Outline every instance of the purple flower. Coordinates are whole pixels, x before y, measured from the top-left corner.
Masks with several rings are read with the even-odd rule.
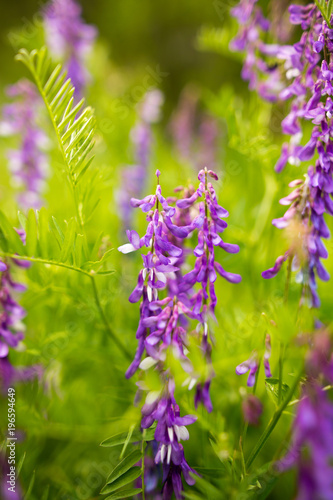
[[[219,127],[215,118],[207,113],[203,114],[200,110],[199,101],[200,96],[196,90],[191,88],[185,88],[180,98],[179,103],[170,123],[170,130],[177,152],[181,155],[182,159],[187,161],[196,168],[200,168],[204,164],[209,168],[215,168],[217,164]]]
[[[330,193],[324,192],[319,186],[319,178],[324,175],[318,165],[316,170],[310,167],[304,181],[298,179],[289,184],[295,189],[286,197],[280,200],[281,205],[290,205],[283,217],[272,221],[275,226],[280,229],[288,229],[291,239],[291,245],[284,255],[278,257],[273,267],[262,273],[263,278],[269,279],[277,275],[285,261],[289,258],[293,259],[293,270],[298,270],[298,281],[303,283],[303,293],[302,300],[306,299],[305,294],[310,290],[312,307],[318,307],[320,303],[317,293],[316,275],[323,281],[329,280],[329,275],[323,266],[321,260],[329,256],[321,239],[329,237],[329,231],[324,220],[323,213],[331,210]]]
[[[248,387],[254,387],[256,380],[256,375],[258,371],[259,367],[259,357],[257,351],[254,351],[250,358],[240,364],[236,368],[236,375],[242,375],[249,372],[247,383]],[[265,338],[265,350],[263,358],[265,375],[268,379],[272,376],[270,367],[269,360],[271,353],[271,341],[270,336],[268,333]]]
[[[263,406],[259,398],[252,394],[248,394],[244,399],[242,403],[242,410],[245,422],[247,422],[251,425],[256,426],[259,424],[259,420],[261,415],[263,411]]]
[[[64,60],[68,75],[75,89],[76,95],[81,97],[89,79],[89,74],[86,68],[86,60],[92,48],[92,46],[97,34],[96,28],[86,24],[82,21],[80,5],[73,0],[52,0],[44,10],[44,16],[47,44],[54,56],[60,59]]]
[[[156,421],[157,423],[154,437],[158,444],[158,449],[155,458],[155,464],[161,463],[163,467],[163,499],[167,500],[171,499],[173,492],[178,500],[182,498],[182,474],[188,485],[193,485],[195,481],[191,474],[197,474],[187,463],[184,456],[184,451],[181,442],[189,439],[189,433],[186,427],[195,422],[197,418],[190,415],[181,417],[179,408],[174,397],[174,382],[170,380],[166,385],[164,391],[160,396],[150,393],[147,395],[146,402],[142,409],[143,416],[142,425],[143,428],[148,428]]]
[[[25,290],[25,286],[19,283],[14,282],[11,275],[11,267],[8,262],[5,263],[0,260],[0,306],[1,310],[0,315],[0,390],[5,393],[9,386],[19,381],[26,381],[41,376],[41,367],[37,365],[29,367],[19,368],[12,366],[9,359],[9,356],[12,349],[16,349],[24,337],[24,326],[21,320],[27,315],[25,311],[14,298],[14,292],[21,292]]]
[[[213,411],[209,392],[211,381],[214,375],[211,362],[211,345],[208,339],[209,334],[208,317],[209,309],[213,313],[216,303],[214,284],[217,277],[216,270],[229,281],[239,282],[241,277],[225,271],[214,259],[214,245],[232,253],[239,251],[237,246],[224,243],[219,235],[227,225],[222,218],[228,216],[228,212],[218,204],[215,191],[207,176],[217,181],[216,173],[206,169],[199,172],[199,188],[177,189],[184,192],[186,198],[177,201],[175,208],[172,204],[176,199],[164,197],[159,183],[160,171],[156,172],[158,184],[154,193],[141,199],[131,198],[131,205],[146,214],[147,226],[145,234],[141,237],[134,231],[127,231],[128,243],[119,247],[119,251],[125,254],[132,251],[148,249],[143,256],[143,267],[139,273],[137,284],[129,298],[130,302],[140,302],[140,318],[136,335],[138,346],[134,359],[126,373],[128,379],[139,369],[143,371],[154,370],[161,380],[161,390],[149,392],[142,408],[142,428],[149,428],[156,422],[155,440],[159,443],[154,462],[163,464],[163,498],[171,498],[173,492],[177,498],[182,498],[182,474],[188,484],[193,484],[192,470],[184,459],[184,451],[180,441],[189,437],[186,426],[194,422],[195,418],[190,416],[182,417],[174,397],[175,381],[166,362],[170,355],[179,363],[187,377],[184,383],[190,389],[196,387],[195,406],[202,402],[208,411]],[[202,354],[207,366],[204,375],[199,374],[192,363],[189,338],[199,339]],[[198,244],[194,251],[196,261],[193,270],[184,275],[183,266],[190,251],[187,247],[186,241],[193,231],[198,231]],[[196,322],[196,331],[189,332],[190,322]],[[145,386],[138,381],[139,390],[144,390]],[[167,295],[161,298],[160,294],[164,289]],[[196,203],[199,198],[205,200]]]
[[[0,124],[0,134],[8,136],[19,136],[21,142],[18,149],[8,151],[9,166],[12,176],[13,182],[20,190],[18,198],[19,204],[24,208],[40,208],[42,201],[41,197],[45,186],[45,181],[48,171],[48,161],[44,151],[47,144],[47,138],[39,126],[37,118],[40,101],[32,84],[26,80],[22,80],[15,85],[8,87],[7,94],[16,101],[3,107],[3,118]]]
[[[146,183],[151,154],[152,144],[152,124],[159,120],[162,106],[164,98],[162,93],[157,89],[152,89],[146,93],[143,100],[138,107],[138,121],[131,131],[131,140],[134,147],[135,164],[126,166],[121,171],[121,187],[116,193],[116,202],[120,209],[121,216],[126,229],[129,227],[132,221],[132,210],[129,201],[132,198],[138,198],[142,196]]]
[[[297,500],[327,499],[333,498],[333,469],[332,465],[333,455],[333,406],[326,392],[315,381],[307,383],[303,391],[303,395],[298,405],[296,417],[293,424],[293,433],[292,444],[284,458],[276,464],[278,471],[284,471],[296,466],[298,470],[299,479]]]
[[[264,17],[261,9],[257,4],[257,0],[241,0],[239,4],[231,10],[231,14],[237,19],[240,25],[240,29],[237,35],[231,42],[230,46],[231,50],[242,52],[246,52],[246,56],[242,71],[242,79],[249,81],[249,90],[257,90],[260,96],[270,102],[276,101],[282,88],[282,83],[277,65],[270,65],[266,60],[267,56],[278,56],[279,45],[267,45],[262,40],[263,34],[269,30],[270,24],[268,20]]]

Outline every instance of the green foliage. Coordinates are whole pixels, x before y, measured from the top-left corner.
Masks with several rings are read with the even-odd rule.
[[[329,27],[331,28],[331,18],[333,11],[333,0],[315,0],[315,2],[322,14]]]
[[[19,236],[10,224],[4,213],[0,211],[0,233],[2,236],[0,243],[1,248],[6,255],[15,255],[19,256],[24,260],[35,262],[39,262],[64,267],[90,275],[95,274],[107,275],[113,272],[112,270],[101,270],[111,255],[111,250],[107,251],[99,261],[85,261],[83,248],[86,246],[86,239],[84,235],[76,232],[76,225],[74,217],[62,224],[63,230],[54,216],[50,216],[45,208],[40,209],[42,210],[34,212],[31,208],[27,217],[20,212],[19,218],[23,228],[26,233],[26,245],[23,245]]]
[[[282,396],[279,396],[279,379],[273,378],[266,378],[265,383],[268,395],[270,396],[273,402],[277,405],[279,401],[284,399],[284,397],[288,394],[289,388],[288,384],[282,383]]]
[[[92,162],[94,157],[90,155],[94,145],[95,118],[92,110],[89,106],[83,109],[84,99],[76,103],[74,94],[75,90],[70,80],[66,78],[66,73],[59,64],[55,66],[48,55],[45,47],[39,50],[34,50],[29,53],[26,49],[21,49],[15,58],[24,64],[29,70],[44,101],[57,137],[68,181],[73,193],[76,205],[79,222],[83,225],[83,215],[81,206],[89,197],[91,189],[91,182],[84,182],[85,175]]]
[[[112,493],[116,491],[122,487],[127,485],[131,483],[141,475],[142,471],[141,467],[132,467],[130,468],[124,473],[116,479],[112,481],[109,481],[106,486],[102,489],[101,494],[107,494]]]

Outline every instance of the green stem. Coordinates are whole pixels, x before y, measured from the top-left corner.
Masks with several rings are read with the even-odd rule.
[[[145,458],[144,449],[144,435],[141,442],[142,461],[141,471],[142,489],[142,500],[145,500],[145,490],[144,473],[145,468],[144,461],[144,456]]]
[[[91,276],[90,272],[72,265],[54,261],[46,259],[19,255],[1,252],[1,256],[7,257],[13,259],[27,261],[34,263],[39,263],[47,265],[51,265],[56,267],[60,267],[72,270],[88,276],[91,277]]]
[[[282,396],[283,373],[284,351],[284,345],[282,341],[280,341],[279,364],[278,363],[279,368],[279,372],[278,393],[278,404],[280,404]],[[286,305],[288,301],[290,285],[293,255],[289,255],[288,260],[287,274],[284,293],[284,304]]]
[[[13,259],[27,261],[34,263],[38,263],[46,265],[52,265],[52,266],[65,268],[82,274],[90,277],[92,285],[95,301],[100,314],[100,316],[106,328],[106,330],[113,341],[128,359],[133,359],[130,353],[113,331],[107,319],[101,304],[99,297],[94,275],[87,271],[83,269],[67,264],[45,259],[25,256],[21,256],[14,254],[0,252],[1,256]]]
[[[245,479],[246,471],[246,466],[244,458],[244,446],[248,428],[248,422],[244,421],[244,423],[240,438],[240,448],[242,465],[243,469],[244,477]],[[255,395],[259,376],[260,366],[261,368],[261,364],[259,361],[258,369],[256,374],[255,383],[253,387],[252,394]]]
[[[249,468],[261,450],[264,445],[277,424],[284,410],[288,404],[291,399],[296,388],[301,378],[303,371],[303,366],[302,369],[296,377],[285,398],[276,410],[263,433],[252,451],[246,463],[246,467]]]
[[[282,395],[282,390],[283,372],[283,368],[284,350],[284,346],[282,342],[280,342],[279,364],[279,374],[278,393],[278,404],[280,404]]]
[[[322,6],[318,0],[315,0],[317,7],[321,13],[329,28],[331,28],[330,20],[327,16],[325,11]]]
[[[128,359],[132,359],[131,353],[127,349],[126,347],[115,334],[110,325],[101,304],[99,297],[97,286],[93,275],[89,274],[91,281],[94,295],[96,304],[100,314],[100,316],[105,326],[107,332],[112,340]]]
[[[290,255],[288,258],[287,276],[286,279],[284,294],[284,303],[285,305],[288,301],[289,293],[290,286],[291,276],[292,265],[293,255]]]

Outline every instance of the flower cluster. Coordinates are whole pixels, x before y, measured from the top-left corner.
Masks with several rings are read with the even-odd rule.
[[[81,17],[81,6],[73,0],[52,0],[46,7],[44,11],[44,16],[47,44],[54,56],[64,61],[68,76],[71,80],[77,97],[81,97],[89,79],[89,74],[86,68],[86,59],[90,52],[97,33],[95,27],[85,24]]]
[[[116,194],[116,199],[124,224],[126,228],[130,227],[132,220],[132,210],[129,201],[132,197],[138,197],[142,196],[145,186],[151,154],[152,140],[152,124],[158,122],[160,118],[161,107],[163,103],[163,94],[157,89],[153,89],[148,91],[139,107],[139,117],[137,122],[131,131],[131,140],[134,148],[135,156],[135,164],[123,167],[121,171],[121,188]]]
[[[10,362],[9,356],[10,354],[10,349],[16,349],[24,337],[24,326],[21,320],[25,317],[26,311],[18,304],[13,295],[14,292],[24,292],[25,286],[20,283],[16,283],[12,278],[10,264],[7,262],[0,261],[0,375],[1,389],[4,393],[13,382],[29,380],[40,374],[40,367],[34,366],[23,368],[14,368]],[[27,267],[27,263],[16,260],[12,262],[19,267]]]
[[[324,213],[333,214],[333,203],[331,197],[333,191],[332,170],[331,163],[333,159],[331,117],[332,119],[333,69],[330,59],[333,48],[333,30],[329,28],[316,4],[311,3],[305,6],[291,5],[289,9],[291,23],[302,28],[301,40],[293,45],[271,46],[265,51],[280,61],[275,70],[279,73],[278,80],[285,83],[277,96],[280,101],[290,101],[290,111],[282,122],[282,132],[290,137],[290,141],[283,144],[281,155],[275,167],[278,173],[288,164],[299,166],[302,162],[311,160],[316,153],[315,165],[309,168],[305,182],[297,180],[289,185],[296,188],[290,195],[279,202],[285,205],[291,204],[284,217],[272,221],[277,228],[289,228],[289,234],[295,236],[291,248],[282,256],[277,259],[274,267],[263,273],[263,278],[270,278],[276,275],[285,260],[289,257],[293,260],[293,270],[302,267],[297,279],[303,283],[303,295],[310,291],[312,305],[317,308],[320,303],[317,292],[316,275],[323,280],[328,280],[329,276],[323,267],[320,259],[327,258],[327,252],[321,240],[330,236],[324,218]],[[235,8],[241,19],[252,19],[252,24],[258,13],[255,2],[248,1]],[[238,41],[247,47],[251,40],[261,45],[257,36],[251,35],[251,29],[244,29]],[[312,122],[312,131],[310,139],[303,147],[301,143],[304,122]]]
[[[332,344],[326,331],[320,330],[315,332],[312,347],[307,358],[306,369],[308,377],[304,385],[301,399],[298,404],[297,413],[293,425],[293,435],[291,447],[277,465],[279,471],[284,471],[296,466],[299,474],[299,486],[297,500],[302,500],[306,498],[318,498],[328,499],[333,498],[333,450],[333,404],[329,397],[328,392],[323,389],[322,384],[323,379],[332,385],[333,379]]]
[[[196,386],[195,404],[202,402],[209,411],[213,410],[209,395],[209,388],[213,369],[208,369],[208,377],[203,381],[195,371],[190,358],[190,346],[189,337],[197,338],[202,330],[201,347],[203,354],[209,365],[211,348],[208,341],[208,314],[214,315],[217,300],[214,285],[218,271],[226,280],[236,283],[240,281],[240,276],[225,271],[219,263],[215,261],[214,248],[218,246],[232,253],[239,250],[237,246],[224,243],[218,234],[225,230],[227,224],[221,219],[229,214],[218,204],[214,188],[208,180],[208,175],[217,181],[216,174],[206,169],[199,172],[199,189],[183,190],[190,196],[177,201],[176,207],[171,206],[170,199],[163,198],[159,181],[159,171],[157,171],[158,184],[155,193],[142,199],[131,199],[131,206],[140,208],[147,216],[148,225],[146,233],[142,238],[134,231],[127,231],[129,243],[118,248],[123,254],[145,247],[149,249],[147,254],[142,256],[144,265],[139,274],[137,285],[129,298],[131,303],[140,301],[140,318],[137,332],[138,348],[134,359],[126,374],[130,378],[138,368],[145,371],[152,369],[158,371],[162,384],[161,390],[149,392],[142,410],[142,428],[148,428],[157,421],[155,439],[159,443],[155,463],[163,462],[165,498],[170,498],[173,490],[177,498],[181,498],[181,473],[189,484],[193,483],[189,467],[185,460],[182,446],[179,441],[189,438],[186,426],[194,422],[194,417],[181,417],[174,393],[175,389],[174,379],[166,362],[169,354],[178,360],[188,379],[189,390]],[[198,231],[198,244],[194,251],[196,258],[194,269],[183,276],[181,267],[183,263],[185,250],[184,242],[194,231]],[[192,321],[197,322],[197,328],[189,334],[189,326]],[[159,297],[164,289],[167,295],[163,298]],[[200,285],[199,291],[195,289],[196,283]],[[146,388],[138,383],[141,390]],[[147,356],[143,358],[145,351]]]
[[[289,258],[292,262],[292,270],[298,270],[297,281],[303,284],[303,300],[307,299],[308,291],[310,295],[312,307],[319,307],[320,301],[317,292],[316,276],[325,281],[329,280],[329,275],[322,264],[321,259],[329,257],[327,251],[321,239],[329,237],[329,230],[325,222],[323,215],[326,207],[332,210],[332,201],[328,195],[326,204],[321,191],[317,184],[314,169],[310,167],[304,181],[299,179],[288,184],[295,189],[286,197],[280,200],[281,205],[290,205],[283,217],[273,220],[273,224],[279,229],[287,229],[291,242],[290,247],[283,255],[278,257],[273,268],[263,272],[262,276],[266,279],[276,276],[285,261]]]
[[[242,71],[242,78],[249,82],[249,88],[258,92],[261,97],[271,102],[275,102],[280,90],[282,89],[279,70],[276,64],[271,64],[267,61],[267,57],[277,57],[278,45],[270,45],[263,42],[263,34],[268,32],[270,28],[270,23],[263,15],[261,8],[257,4],[258,0],[241,0],[239,4],[231,10],[231,14],[237,19],[240,25],[240,31],[230,44],[230,48],[235,51],[246,52],[246,56]]]
[[[42,201],[41,197],[44,189],[45,180],[48,170],[48,161],[44,151],[47,144],[47,139],[40,127],[37,120],[39,105],[39,99],[33,86],[28,80],[23,80],[7,88],[8,96],[16,100],[12,103],[4,106],[2,121],[0,125],[0,134],[7,136],[19,136],[21,141],[20,146],[17,150],[10,150],[8,153],[9,165],[13,180],[17,184],[20,189],[18,200],[19,204],[24,208],[40,208]]]

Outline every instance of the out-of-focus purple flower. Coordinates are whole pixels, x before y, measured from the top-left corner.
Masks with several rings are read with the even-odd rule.
[[[11,275],[11,268],[8,262],[5,263],[0,260],[0,385],[1,391],[6,392],[9,386],[18,381],[26,381],[41,375],[41,367],[35,366],[18,368],[11,365],[9,358],[11,349],[16,349],[24,337],[24,327],[22,320],[26,314],[25,310],[18,304],[14,297],[14,293],[25,291],[25,286],[19,283],[14,282]]]
[[[333,346],[331,337],[327,329],[320,325],[310,337],[310,348],[306,357],[305,370],[307,377],[304,384],[300,399],[298,403],[296,417],[293,423],[291,444],[286,454],[276,465],[279,472],[295,467],[298,469],[298,491],[297,500],[328,499],[333,498],[333,406],[329,392],[322,387],[327,383],[333,384]]]
[[[296,417],[293,424],[293,436],[291,446],[284,458],[279,461],[276,465],[279,472],[284,471],[296,466],[298,470],[298,491],[297,500],[329,499],[333,497],[333,415],[333,405],[329,398],[328,393],[321,388],[317,382],[309,381],[304,388],[302,398],[298,404]]]
[[[327,251],[322,241],[323,238],[328,238],[330,234],[323,217],[325,210],[333,208],[333,204],[330,199],[330,193],[325,193],[318,185],[318,179],[321,174],[320,168],[316,170],[310,167],[304,181],[298,179],[288,184],[294,189],[287,197],[280,199],[280,204],[290,206],[282,218],[272,220],[275,226],[280,229],[287,229],[291,240],[290,248],[282,256],[278,257],[273,268],[264,271],[262,275],[265,279],[269,279],[277,275],[285,261],[289,258],[293,259],[292,270],[298,270],[297,281],[303,283],[303,293],[302,300],[306,299],[305,294],[309,291],[311,295],[311,303],[313,307],[318,307],[320,303],[317,292],[316,275],[323,281],[329,280],[329,275],[321,263],[321,259],[329,257]]]
[[[187,88],[180,97],[180,101],[177,109],[174,114],[170,123],[170,131],[177,150],[182,158],[190,162],[197,169],[204,164],[210,169],[216,169],[217,164],[219,127],[215,118],[207,113],[201,114],[199,107],[199,95],[196,90]]]
[[[249,372],[247,383],[248,387],[254,387],[256,380],[256,375],[258,371],[259,367],[259,357],[257,351],[254,351],[250,358],[240,364],[236,368],[236,375],[242,375]],[[263,357],[265,375],[268,379],[272,376],[270,367],[269,360],[271,353],[271,341],[270,336],[268,333],[265,338],[265,351]]]
[[[257,0],[241,0],[239,4],[231,10],[231,14],[237,19],[240,25],[239,34],[231,41],[230,48],[235,51],[246,52],[246,56],[242,71],[242,79],[249,81],[249,89],[257,91],[262,98],[271,102],[276,102],[279,92],[283,89],[278,67],[274,64],[267,63],[267,56],[277,57],[279,45],[268,45],[263,42],[263,34],[269,30],[270,24],[268,20],[264,17],[261,9],[257,4]]]
[[[263,411],[263,406],[259,398],[252,394],[247,394],[242,403],[242,410],[245,422],[249,423],[251,425],[258,426],[260,417]]]
[[[86,67],[86,60],[91,50],[97,34],[97,29],[93,26],[85,24],[81,17],[81,6],[73,0],[53,0],[44,8],[44,18],[47,44],[51,52],[55,57],[64,61],[68,76],[71,80],[75,88],[75,92],[78,97],[82,96],[90,76]]]
[[[236,367],[236,374],[238,375],[242,375],[248,372],[249,372],[248,380],[247,381],[247,385],[250,387],[254,386],[256,378],[256,374],[258,370],[259,364],[258,354],[255,351],[250,358],[242,363]]]
[[[131,132],[131,140],[134,148],[135,164],[123,167],[121,171],[121,187],[116,193],[116,202],[120,209],[120,212],[125,228],[130,227],[132,220],[132,209],[129,200],[132,198],[140,198],[146,186],[146,182],[149,173],[148,170],[151,154],[152,140],[152,124],[159,121],[161,112],[161,107],[164,101],[163,94],[157,89],[152,89],[146,93],[143,100],[138,106],[138,120]]]
[[[45,181],[48,171],[48,161],[45,151],[47,144],[47,139],[44,133],[38,125],[38,111],[40,103],[39,99],[33,86],[29,81],[23,80],[7,88],[7,92],[8,96],[16,100],[4,106],[2,120],[0,124],[0,134],[4,136],[19,136],[21,142],[18,149],[8,151],[9,166],[14,183],[20,188],[18,199],[19,204],[24,208],[39,208],[42,204],[42,195],[45,185]]]

